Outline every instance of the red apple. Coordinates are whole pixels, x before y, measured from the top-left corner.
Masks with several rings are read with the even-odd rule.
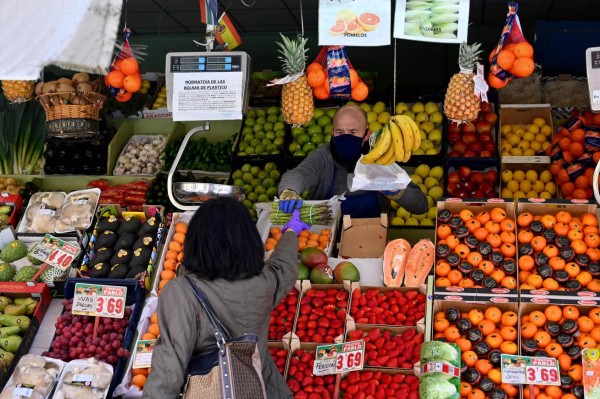
[[[454,158],[456,157],[460,157],[461,155],[458,151],[454,150],[453,150],[448,153],[448,157]]]
[[[483,182],[478,183],[478,187],[484,194],[491,190],[493,190],[493,186],[490,182],[486,181],[481,181]]]
[[[451,195],[455,195],[458,190],[458,188],[457,183],[448,183],[447,188],[448,193]]]
[[[470,123],[467,123],[462,125],[462,130],[463,134],[466,133],[476,133],[476,128],[474,124]]]
[[[469,167],[465,166],[460,166],[458,169],[458,173],[461,178],[465,180],[468,179],[472,172],[472,171]]]
[[[469,179],[471,182],[479,184],[484,182],[485,181],[483,173],[479,171],[476,171],[472,172],[469,178]]]
[[[449,172],[447,178],[448,182],[451,183],[457,184],[460,183],[461,179],[461,177],[458,172]]]
[[[491,132],[492,128],[492,126],[489,122],[485,120],[482,120],[478,122],[476,126],[476,129],[479,134]]]
[[[495,183],[498,177],[498,172],[495,170],[490,170],[486,172],[485,172],[484,176],[486,181],[487,181],[493,184]]]
[[[492,153],[490,151],[484,150],[482,152],[481,150],[480,157],[484,158],[491,157],[492,157]]]
[[[461,135],[460,131],[449,131],[448,136],[448,141],[450,144],[454,144],[459,141],[461,140]]]
[[[448,128],[448,132],[450,133],[457,132],[455,133],[459,133],[461,132],[461,128],[459,124],[455,122],[453,122],[449,124]]]
[[[488,198],[497,198],[498,196],[498,195],[495,190],[491,190],[487,192],[486,192],[485,196]]]
[[[480,189],[476,189],[471,193],[471,197],[474,198],[483,198],[485,197],[485,193]]]
[[[453,150],[457,151],[458,152],[462,155],[467,149],[467,144],[463,141],[457,141],[453,146]]]
[[[463,191],[459,191],[461,192],[458,192],[456,196],[459,198],[464,199],[464,198],[468,198],[468,196],[467,192]]]
[[[464,182],[463,181],[462,186],[463,190],[468,194],[470,194],[475,188],[475,184],[472,182],[468,180]]]
[[[471,143],[470,143],[468,147],[469,150],[473,151],[477,154],[479,154],[483,149],[483,143],[480,141],[475,141]]]
[[[485,113],[492,112],[492,107],[490,103],[488,102],[481,102],[480,105],[480,112]]]
[[[463,155],[463,157],[468,158],[473,158],[477,157],[477,153],[471,150],[467,150]]]
[[[483,143],[483,150],[490,151],[488,152],[495,153],[496,151],[496,144],[492,141],[487,141]]]
[[[490,141],[493,141],[493,137],[490,131],[485,133],[481,133],[478,138],[482,143]]]
[[[467,145],[475,141],[477,141],[477,136],[475,132],[466,132],[464,133],[462,138],[463,140]]]
[[[483,115],[483,120],[487,121],[489,123],[494,127],[497,122],[498,118],[497,114],[491,112]]]

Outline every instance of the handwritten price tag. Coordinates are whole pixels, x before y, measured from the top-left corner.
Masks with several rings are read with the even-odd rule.
[[[502,383],[538,385],[550,385],[561,386],[559,367],[557,360],[553,358],[532,357],[512,355],[508,355],[502,354],[501,361]]]
[[[97,316],[101,317],[120,318],[124,318],[127,288],[118,286],[96,285],[77,283],[75,287],[75,293],[72,308],[72,313],[78,315]]]
[[[79,246],[64,241],[51,235],[46,234],[40,243],[36,244],[31,255],[35,258],[51,266],[57,267],[62,270],[66,270],[78,256],[81,250]]]
[[[313,369],[313,374],[318,375],[324,375],[348,372],[362,369],[364,364],[364,341],[361,340],[338,344],[318,346],[316,349],[316,358]]]

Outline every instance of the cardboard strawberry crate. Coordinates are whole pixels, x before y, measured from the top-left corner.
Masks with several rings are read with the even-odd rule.
[[[425,323],[426,307],[426,295],[427,285],[422,285],[419,289],[402,287],[401,288],[385,287],[361,286],[357,283],[352,283],[351,287],[352,295],[349,314],[357,326],[356,328],[366,327],[366,325],[384,327],[404,327],[402,326],[412,327]],[[377,310],[371,311],[375,307],[379,307],[383,309],[382,311]],[[378,304],[373,303],[369,304],[373,299]],[[378,315],[386,315],[386,311],[388,316],[378,317]],[[384,306],[389,306],[389,309],[385,309]],[[397,310],[394,306],[398,306]]]
[[[329,375],[319,376],[313,374],[314,361],[316,358],[316,350],[317,346],[325,344],[313,343],[301,343],[296,336],[290,342],[290,347],[288,364],[285,376],[286,383],[296,398],[306,398],[313,394],[320,395],[319,397],[323,399],[332,399],[338,397],[336,389],[336,375]]]
[[[394,369],[369,368],[363,370],[340,374],[337,375],[336,391],[339,399],[352,399],[362,397],[391,397],[388,391],[393,390],[395,395],[403,395],[401,396],[394,396],[409,399],[419,399],[419,380],[412,370]],[[391,384],[394,388],[390,388]]]
[[[297,280],[295,285],[291,292],[283,298],[279,304],[272,310],[269,325],[269,333],[268,338],[269,342],[279,342],[284,341],[289,342],[292,331],[294,331],[298,317],[300,304],[304,294],[301,280]]]
[[[289,360],[291,355],[290,346],[290,342],[285,340],[280,341],[269,341],[267,345],[270,355],[273,359],[279,371],[285,380],[287,377],[287,370],[289,366]]]
[[[594,246],[599,234],[591,230],[584,234],[586,227],[583,223],[573,227],[565,227],[556,218],[565,221],[565,212],[576,218],[581,218],[586,214],[593,223],[598,224],[596,204],[586,200],[546,200],[520,199],[517,204],[516,212],[525,225],[526,218],[522,215],[529,213],[533,218],[547,215],[551,216],[541,220],[536,226],[529,225],[523,227],[517,226],[517,234],[521,237],[521,241],[528,239],[525,232],[541,229],[541,233],[534,233],[530,244],[533,248],[529,249],[526,242],[519,243],[519,268],[526,267],[530,273],[542,276],[541,282],[537,277],[532,277],[529,281],[523,277],[520,286],[521,297],[538,297],[555,296],[569,298],[594,299],[600,296],[600,280],[595,276],[599,273],[600,251],[597,247],[588,247],[586,239]],[[537,234],[542,237],[538,243],[546,244],[541,251],[534,250],[543,247],[534,246]],[[529,269],[530,259],[525,256],[530,256],[535,261],[533,267]],[[547,260],[543,257],[536,258],[540,252],[545,253]],[[551,246],[557,247],[555,249],[547,248]],[[569,248],[575,252],[570,254]],[[555,254],[557,248],[559,254]],[[574,258],[570,259],[572,254]]]
[[[12,283],[0,282],[0,295],[14,300],[16,298],[32,298],[39,301],[38,302],[32,316],[17,316],[20,318],[26,317],[30,320],[29,325],[24,328],[19,335],[21,335],[21,340],[17,350],[15,351],[13,359],[8,363],[6,372],[0,371],[0,390],[4,387],[22,356],[28,353],[51,301],[51,297],[50,292],[46,284],[40,283]],[[3,323],[4,326],[8,326],[8,323]]]
[[[311,284],[310,281],[304,280],[301,285],[302,289],[302,298],[299,303],[298,314],[294,323],[293,332],[291,337],[292,341],[297,338],[301,343],[318,343],[325,344],[337,342],[343,342],[346,322],[346,317],[348,313],[350,301],[350,287],[348,283],[342,284]],[[313,331],[316,335],[316,337],[306,333]],[[326,330],[319,333],[319,329]]]
[[[354,322],[351,318],[347,321],[345,342],[365,340],[365,353],[364,368],[371,368],[394,369],[404,369],[413,370],[415,365],[420,359],[420,347],[425,338],[424,332],[425,328],[424,323],[414,327],[382,327],[370,325],[365,325],[357,326]]]
[[[492,368],[487,374],[481,376],[481,380],[489,378],[497,389],[500,385],[495,378],[501,378],[500,369],[500,353],[518,354],[521,343],[519,333],[521,327],[518,313],[519,309],[517,298],[493,298],[495,302],[489,302],[485,299],[469,298],[448,298],[436,296],[433,308],[433,321],[431,327],[434,340],[442,340],[446,342],[453,342],[467,350],[462,352],[461,356],[464,366],[468,370],[461,372],[461,382],[469,383],[469,370],[475,368],[476,362],[482,359],[486,359],[491,362]],[[500,321],[493,323],[499,315]],[[520,397],[518,392],[516,396],[509,396],[515,398]],[[504,336],[514,338],[504,340]],[[474,389],[478,384],[471,384]],[[491,308],[497,308],[493,312]]]
[[[514,203],[500,199],[476,200],[464,200],[451,198],[438,202],[438,219],[436,223],[436,235],[435,294],[446,295],[458,295],[490,297],[500,295],[504,297],[513,298],[517,296],[518,280],[517,256],[505,256],[501,251],[506,243],[499,241],[501,232],[497,222],[488,227],[494,231],[498,229],[498,236],[487,236],[481,240],[473,236],[478,224],[485,226],[487,222],[482,224],[476,217],[485,211],[488,217],[495,208],[499,208],[498,221],[503,213],[508,220],[516,221]],[[505,241],[511,240],[515,241],[504,249],[505,253],[516,252],[516,233],[514,237],[505,236]],[[460,220],[461,211],[465,219],[472,213],[474,222],[467,223]],[[461,228],[453,229],[449,226],[455,220],[459,220]],[[459,249],[460,255],[447,244],[450,239],[454,249]],[[467,237],[472,237],[468,239],[473,249],[467,247]],[[483,213],[480,220],[486,221],[487,217]],[[450,215],[459,219],[446,220]],[[477,256],[469,257],[472,250]],[[458,235],[467,236],[458,240]],[[452,256],[451,262],[447,257]],[[485,244],[486,240],[490,245]]]

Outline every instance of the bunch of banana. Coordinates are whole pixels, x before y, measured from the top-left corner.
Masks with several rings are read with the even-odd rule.
[[[421,143],[421,138],[419,129],[415,122],[406,115],[397,115],[389,118],[388,122],[383,128],[370,152],[362,158],[361,162],[365,164],[370,164],[389,165],[395,162],[407,162],[411,155],[411,153],[419,148]]]

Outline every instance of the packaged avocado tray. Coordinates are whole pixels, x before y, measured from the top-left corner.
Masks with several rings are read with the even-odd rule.
[[[151,276],[158,258],[159,248],[164,227],[162,213],[162,207],[154,206],[143,206],[143,212],[123,212],[119,206],[107,206],[101,210],[86,252],[79,267],[73,271],[71,277],[76,277],[84,280],[89,278],[100,279],[137,279],[146,290],[150,290],[150,284]]]

